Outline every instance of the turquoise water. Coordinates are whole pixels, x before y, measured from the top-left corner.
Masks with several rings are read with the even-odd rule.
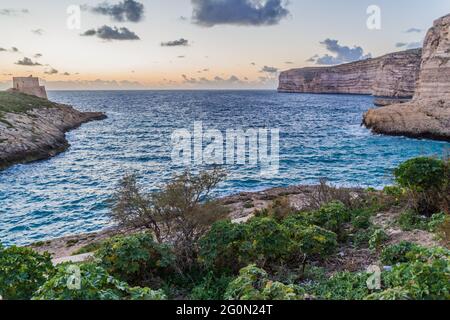
[[[228,129],[269,127],[280,129],[280,171],[276,177],[268,178],[261,177],[259,167],[228,166],[229,178],[218,190],[219,196],[242,191],[254,191],[276,186],[317,183],[319,178],[326,177],[335,184],[341,185],[381,187],[391,182],[391,169],[403,161],[418,155],[443,155],[450,147],[449,143],[374,135],[360,125],[363,112],[372,107],[373,98],[365,96],[337,95],[313,95],[279,94],[273,91],[154,91],[132,92],[85,92],[49,92],[50,99],[75,106],[81,110],[105,111],[109,118],[105,121],[89,123],[68,134],[71,149],[51,159],[25,165],[17,165],[0,173],[0,242],[7,244],[23,244],[75,233],[97,231],[110,224],[107,216],[109,199],[117,181],[127,172],[136,172],[149,189],[156,189],[176,171],[183,170],[171,163],[171,135],[174,129],[185,128],[192,130],[194,121],[203,121],[205,128]]]

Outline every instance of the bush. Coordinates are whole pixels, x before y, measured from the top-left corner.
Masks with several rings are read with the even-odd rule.
[[[418,214],[430,216],[440,210],[447,198],[449,179],[448,173],[449,171],[448,164],[441,160],[424,157],[419,157],[405,162],[394,170],[395,179],[399,186],[406,188],[409,192],[409,196],[412,201],[412,205]]]
[[[143,233],[125,237],[115,237],[104,242],[95,254],[100,261],[100,265],[111,275],[121,280],[134,285],[143,284],[153,284],[160,278],[162,278],[174,270],[175,262],[175,257],[170,247],[166,245],[156,243],[151,235]]]
[[[338,272],[326,281],[318,284],[312,288],[312,294],[320,299],[331,300],[361,300],[371,293],[368,288],[367,281],[369,277],[369,273]]]
[[[392,271],[383,273],[383,282],[386,288],[403,288],[404,292],[408,292],[408,297],[415,300],[446,300],[450,299],[450,286],[449,282],[450,274],[450,259],[436,259],[426,263],[419,261],[414,261],[412,262],[399,264],[393,267]]]
[[[378,250],[384,242],[386,242],[389,238],[387,234],[381,229],[375,229],[375,230],[371,235],[368,242],[370,250]]]
[[[220,273],[235,273],[244,266],[253,263],[258,263],[261,267],[271,263],[281,262],[289,256],[290,242],[284,230],[274,219],[268,218],[254,218],[244,224],[234,224],[229,221],[224,221],[214,224],[210,231],[200,242],[200,259],[207,267]]]
[[[291,241],[291,249],[289,250],[291,255],[296,252],[305,256],[305,258],[325,258],[333,253],[337,246],[337,235],[333,232],[314,225],[305,225],[289,218],[283,222],[283,226],[286,232],[288,237]]]
[[[410,300],[409,293],[408,291],[400,287],[389,289],[388,289],[381,292],[374,293],[366,297],[365,300],[396,300],[394,301],[403,300]]]
[[[335,233],[313,225],[308,225],[297,219],[297,215],[286,219],[280,223],[271,218],[254,218],[243,224],[234,224],[229,221],[215,223],[210,231],[200,242],[200,260],[206,267],[219,273],[235,273],[244,266],[251,264],[255,264],[263,268],[269,268],[287,263],[298,266],[299,263],[305,263],[308,258],[312,257],[323,258],[334,252],[337,244]]]
[[[351,211],[351,221],[353,228],[358,229],[368,229],[372,224],[371,225],[371,220],[372,212],[366,209],[359,209]]]
[[[300,298],[296,293],[295,287],[291,285],[287,285],[277,282],[270,281],[267,273],[264,270],[257,268],[254,264],[240,270],[239,276],[229,284],[225,294],[225,299],[228,300],[299,300]]]
[[[114,205],[111,211],[111,216],[120,226],[138,228],[144,227],[152,231],[159,243],[170,241],[177,252],[177,265],[186,270],[194,268],[198,252],[198,241],[209,229],[213,223],[224,218],[227,214],[227,209],[220,203],[211,199],[212,190],[227,176],[220,170],[203,171],[199,175],[194,175],[187,171],[180,175],[174,177],[172,181],[161,188],[161,191],[150,194],[145,193],[137,183],[135,175],[127,176],[120,182],[118,191],[114,194],[113,201]]]
[[[200,249],[199,260],[207,269],[217,271],[220,273],[233,273],[240,269],[241,262],[239,258],[239,250],[243,241],[248,238],[247,234],[248,230],[245,224],[235,224],[228,220],[224,220],[214,224],[211,229],[200,241]]]
[[[190,295],[190,299],[195,300],[223,300],[225,292],[229,284],[233,279],[232,277],[224,275],[217,277],[211,271],[201,282],[201,283],[194,287]]]
[[[445,162],[441,160],[425,157],[419,157],[406,161],[393,171],[397,182],[402,187],[412,190],[418,191],[441,190],[441,189],[445,182]]]
[[[322,206],[319,210],[311,213],[310,215],[311,223],[324,228],[328,230],[332,231],[341,236],[344,223],[349,222],[350,220],[350,213],[342,202],[334,201]]]
[[[406,210],[400,214],[397,220],[397,222],[400,227],[403,231],[410,231],[418,229],[422,230],[426,230],[428,227],[428,222],[426,217],[422,217],[414,211],[410,210]]]
[[[66,265],[61,265],[54,276],[49,280],[38,290],[33,298],[35,300],[162,300],[167,299],[162,291],[154,291],[148,288],[133,288],[109,275],[106,270],[94,264],[82,264],[77,267]],[[77,275],[75,270],[79,270],[79,274]]]
[[[50,254],[39,254],[31,249],[18,247],[2,248],[0,244],[0,295],[3,299],[10,300],[27,300],[31,298],[33,294],[54,272],[54,268],[52,264]]]
[[[401,243],[394,245],[389,246],[382,251],[381,256],[381,262],[386,265],[393,265],[401,263],[406,263],[418,261],[423,262],[427,262],[432,261],[438,259],[450,259],[450,250],[444,248],[438,247],[428,248],[409,242],[401,242]]]

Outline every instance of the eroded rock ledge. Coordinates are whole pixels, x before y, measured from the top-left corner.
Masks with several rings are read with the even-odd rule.
[[[435,21],[433,26],[428,32],[424,44],[420,73],[416,91],[412,101],[403,105],[397,104],[386,107],[370,110],[364,115],[363,124],[377,133],[396,135],[403,135],[416,138],[427,138],[450,141],[450,14]]]
[[[65,137],[65,132],[77,128],[82,124],[91,121],[105,119],[107,115],[97,112],[80,112],[69,106],[54,103],[51,107],[37,107],[25,112],[2,112],[0,120],[0,170],[4,169],[11,165],[19,163],[24,163],[48,158],[66,150],[70,146]]]

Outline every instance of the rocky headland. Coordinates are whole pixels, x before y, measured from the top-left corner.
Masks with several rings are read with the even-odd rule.
[[[405,104],[396,104],[381,108],[370,110],[364,115],[363,123],[377,133],[396,135],[402,135],[419,138],[429,138],[450,141],[450,14],[435,21],[433,26],[428,32],[424,44],[420,74],[413,100]]]
[[[311,93],[344,94],[354,94],[373,95],[383,99],[377,100],[379,104],[389,104],[393,100],[399,99],[402,102],[410,100],[414,94],[419,73],[422,53],[420,48],[406,51],[388,54],[378,58],[359,61],[331,67],[313,67],[289,70],[285,71],[280,74],[278,91],[286,93]]]
[[[48,158],[66,150],[70,146],[65,137],[65,133],[70,130],[77,128],[82,124],[91,121],[105,119],[107,115],[97,112],[81,112],[76,110],[70,106],[54,103],[44,99],[20,93],[6,92],[0,92],[0,170],[4,169],[11,165],[19,163],[24,163]]]

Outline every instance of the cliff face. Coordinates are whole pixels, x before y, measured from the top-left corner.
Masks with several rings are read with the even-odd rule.
[[[279,81],[279,92],[303,93],[331,93],[364,94],[386,97],[401,98],[410,98],[414,95],[416,81],[419,73],[421,57],[421,49],[416,49],[389,54],[378,58],[361,61],[330,67],[319,67],[296,69],[289,70],[281,73]]]
[[[363,123],[375,132],[394,135],[403,135],[415,137],[431,138],[450,141],[450,14],[435,21],[433,26],[428,32],[424,44],[420,73],[413,101],[401,105],[397,104],[382,108],[370,110],[364,116]]]
[[[0,170],[16,163],[21,163],[44,159],[55,155],[67,149],[69,145],[65,137],[65,132],[75,128],[88,121],[103,119],[107,117],[101,113],[91,113],[79,112],[71,107],[48,102],[42,107],[35,107],[25,111],[16,106],[13,112],[5,112],[5,106],[0,102],[0,110],[4,109],[0,114]],[[27,99],[33,99],[39,104],[42,100],[28,96]]]

